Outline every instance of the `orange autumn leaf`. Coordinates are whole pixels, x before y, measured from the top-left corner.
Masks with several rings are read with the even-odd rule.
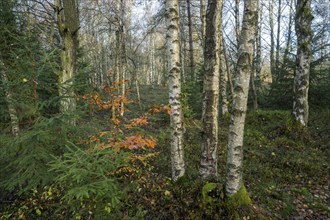
[[[119,125],[120,124],[120,120],[117,119],[117,118],[113,118],[111,119],[112,121],[115,125]]]

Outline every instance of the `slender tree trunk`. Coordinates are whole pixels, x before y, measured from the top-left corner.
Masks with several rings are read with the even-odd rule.
[[[222,40],[223,54],[225,61],[226,68],[227,72],[227,76],[229,84],[230,93],[230,97],[233,97],[234,91],[233,83],[232,78],[231,68],[229,63],[229,59],[227,54],[226,43],[224,39],[224,37]],[[233,98],[228,99],[230,100]]]
[[[116,45],[114,70],[114,86],[117,87],[116,89],[117,97],[120,93],[120,89],[119,85],[120,77],[120,55],[121,51],[120,46],[120,28],[118,23],[117,31],[116,29],[115,35],[116,41],[115,45]],[[116,118],[116,112],[118,107],[116,107],[115,102],[115,100],[113,100],[112,111],[112,119]],[[119,22],[119,20],[117,21]]]
[[[311,44],[312,34],[311,23],[313,16],[311,10],[311,0],[298,0],[297,5],[295,21],[295,26],[297,38],[297,45],[298,47],[296,61],[296,67],[294,81],[294,90],[293,113],[294,117],[298,122],[304,126],[307,126],[308,122],[308,116],[309,112],[308,99],[309,81],[310,69],[311,55],[312,57],[311,48]]]
[[[200,0],[200,11],[201,27],[201,32],[202,38],[201,36],[202,43],[202,47],[204,51],[205,45],[205,40],[206,24],[206,14],[205,7],[206,3],[205,5],[205,0]]]
[[[256,38],[256,53],[255,64],[256,80],[257,90],[261,83],[261,71],[262,67],[261,50],[261,36],[263,20],[263,7],[261,0],[258,0],[258,8],[259,6],[258,15],[258,20],[256,23],[257,28],[256,33],[257,33]]]
[[[257,91],[255,83],[255,78],[254,74],[255,72],[254,70],[251,74],[251,79],[250,84],[251,82],[251,87],[253,99],[253,110],[256,111],[258,110],[258,104]]]
[[[180,43],[180,52],[181,70],[181,82],[184,83],[186,82],[186,59],[187,55],[186,50],[187,52],[186,45],[186,34],[184,30],[185,30],[185,18],[186,20],[185,7],[186,1],[179,1],[179,14],[180,20],[179,18],[180,31],[181,29],[180,33],[181,39],[179,43]]]
[[[234,9],[235,17],[235,25],[236,41],[237,44],[236,45],[237,52],[239,48],[240,34],[240,12],[239,10],[240,0],[235,0],[235,11]]]
[[[187,0],[187,8],[188,20],[188,24],[189,42],[189,47],[190,65],[190,75],[191,81],[194,81],[195,79],[195,75],[194,71],[195,65],[194,58],[193,35],[192,19],[191,12],[191,5],[190,0]]]
[[[281,25],[282,7],[282,1],[280,0],[278,0],[278,5],[277,22],[277,30],[276,43],[276,47],[275,64],[275,71],[277,79],[279,77],[280,55],[280,37]]]
[[[228,76],[227,74],[226,63],[224,45],[222,25],[222,15],[223,5],[221,5],[220,14],[221,21],[220,24],[219,31],[220,37],[219,35],[220,48],[219,52],[220,54],[220,79],[220,84],[221,104],[221,114],[223,115],[227,113],[228,113],[228,109],[227,90]]]
[[[202,179],[207,180],[216,181],[218,180],[217,165],[218,131],[219,87],[219,70],[220,66],[219,61],[220,61],[219,57],[220,43],[219,37],[220,19],[221,21],[220,12],[222,1],[220,0],[209,0],[207,5],[206,22],[206,33],[204,55],[204,63],[205,69],[203,89],[203,96],[202,129],[202,153],[200,165],[200,174]]]
[[[19,132],[20,132],[18,115],[13,101],[13,97],[11,92],[9,88],[9,81],[5,70],[5,66],[1,59],[0,61],[0,71],[3,88],[4,88],[5,98],[7,105],[10,118],[11,128],[12,133],[14,136],[18,136]]]
[[[121,38],[121,82],[122,80],[121,87],[121,95],[122,99],[124,99],[126,91],[125,86],[126,88],[126,71],[127,67],[126,50],[126,34],[125,21],[125,17],[124,2],[125,1],[121,0],[120,6],[121,12],[121,26],[120,30],[121,30],[120,36],[121,34],[120,40]],[[121,103],[120,111],[120,115],[123,116],[124,114],[124,100],[122,100]]]
[[[225,187],[225,192],[227,196],[231,196],[239,191],[243,185],[242,181],[243,163],[243,141],[245,120],[247,105],[248,92],[250,76],[252,70],[254,37],[255,35],[255,21],[257,18],[257,1],[253,0],[246,0],[245,2],[240,45],[237,64],[237,71],[235,79],[233,105],[229,128],[227,162],[227,171]]]
[[[124,34],[123,32],[122,43],[121,41],[122,45],[121,64],[121,74],[122,72],[121,79],[122,83],[121,84],[121,95],[122,99],[124,99],[126,91],[125,86],[126,88],[126,73],[127,63],[126,56],[125,39]],[[122,100],[121,103],[120,111],[120,115],[123,116],[124,114],[125,109],[124,104],[124,100]]]
[[[77,7],[75,0],[68,0],[61,2],[61,0],[55,0],[55,3],[57,15],[57,22],[60,34],[63,40],[63,49],[61,53],[62,72],[60,73],[59,80],[59,93],[61,97],[60,108],[60,112],[66,112],[73,113],[76,109],[76,103],[75,92],[73,87],[74,83],[74,79],[76,68],[77,51],[78,43],[79,17]],[[75,125],[75,120],[71,120],[70,123]]]
[[[178,0],[166,0],[166,5],[167,34],[166,37],[167,43],[168,65],[168,73],[169,95],[169,100],[171,108],[170,118],[171,124],[171,150],[172,172],[172,178],[175,182],[179,177],[181,177],[185,174],[185,169],[183,143],[184,123],[183,125],[183,115],[180,98],[181,98],[181,84],[180,75],[181,71],[180,56],[180,42],[179,15],[179,11]]]
[[[255,76],[257,73],[259,66],[261,66],[260,61],[261,49],[259,43],[259,38],[261,38],[261,34],[259,30],[259,24],[258,26],[259,16],[259,0],[257,0],[257,7],[258,9],[257,18],[255,21],[255,38],[253,50],[253,70],[251,74],[251,79],[250,81],[253,98],[253,109],[255,112],[258,108],[257,90]]]
[[[291,0],[290,3],[290,13],[289,17],[288,32],[286,43],[286,46],[284,52],[283,58],[283,62],[281,68],[282,69],[284,69],[285,65],[287,65],[289,52],[291,51],[291,47],[292,35],[293,17],[293,0]]]
[[[270,68],[271,72],[272,82],[274,82],[276,77],[275,76],[275,53],[274,49],[275,51],[274,28],[274,15],[273,17],[274,9],[274,0],[269,0],[269,13],[270,37],[271,42],[270,49]]]

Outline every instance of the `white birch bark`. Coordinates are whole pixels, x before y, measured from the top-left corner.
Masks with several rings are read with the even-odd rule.
[[[206,15],[206,30],[204,56],[204,64],[205,68],[203,89],[203,101],[202,124],[203,131],[202,132],[202,153],[200,165],[200,174],[202,179],[207,180],[217,181],[218,177],[217,168],[217,159],[218,137],[218,122],[219,100],[219,75],[220,61],[219,57],[220,43],[219,37],[220,19],[220,12],[222,1],[216,0],[209,0],[208,3]]]
[[[166,10],[167,32],[166,39],[167,43],[168,65],[168,73],[169,95],[169,101],[171,108],[170,118],[171,124],[171,155],[172,177],[173,181],[176,181],[178,178],[183,176],[185,172],[184,154],[183,145],[183,134],[184,130],[183,119],[183,114],[180,100],[181,96],[181,80],[180,47],[179,11],[178,0],[166,0]]]
[[[257,1],[253,0],[246,0],[244,6],[244,11],[239,51],[237,65],[237,72],[235,78],[234,90],[233,105],[231,115],[229,128],[227,160],[227,171],[225,187],[225,191],[226,195],[230,196],[236,193],[242,187],[243,155],[243,140],[245,120],[247,107],[247,103],[250,75],[252,70],[253,52],[255,29],[255,19],[257,19]]]
[[[239,49],[240,33],[240,12],[239,8],[240,4],[240,0],[235,0],[235,8],[234,12],[235,20],[235,28],[236,38],[237,46],[236,44],[237,50]]]
[[[190,68],[190,77],[191,81],[194,81],[195,79],[195,72],[194,68],[195,68],[194,54],[193,37],[193,27],[191,11],[191,2],[190,0],[186,0],[187,2],[187,8],[188,22],[188,26],[189,44],[189,54],[190,64],[189,62]]]
[[[308,102],[309,79],[310,71],[310,64],[312,55],[311,52],[311,41],[312,37],[311,22],[313,18],[311,11],[311,0],[298,0],[297,5],[295,23],[295,27],[296,31],[298,48],[297,53],[296,62],[296,66],[294,82],[294,93],[293,110],[293,114],[296,120],[297,121],[304,126],[307,126],[309,109]]]
[[[220,22],[220,26],[219,31],[220,35],[219,39],[220,45],[220,51],[219,49],[220,55],[220,85],[221,105],[221,114],[223,115],[227,113],[228,113],[228,107],[227,90],[228,76],[226,66],[225,52],[226,53],[224,46],[223,34],[222,25],[222,14],[223,6],[221,6],[220,13],[220,18],[221,18]]]
[[[200,0],[200,11],[201,27],[201,31],[202,47],[204,51],[205,45],[205,40],[206,24],[206,16],[205,7],[206,3],[205,5],[205,0]]]

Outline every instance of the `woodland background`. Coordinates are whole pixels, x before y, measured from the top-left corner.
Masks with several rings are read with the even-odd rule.
[[[329,177],[330,169],[330,3],[325,0],[260,0],[256,1],[224,0],[171,0],[167,1],[145,0],[1,0],[0,5],[0,186],[0,219],[246,219],[328,219],[330,211]],[[232,148],[229,142],[236,100],[245,98],[236,92],[240,77],[248,75],[247,115],[240,134],[245,146],[241,146],[243,164],[238,171],[243,180],[244,195],[234,197],[226,191],[230,162],[227,156]],[[245,19],[254,34],[250,36],[250,59],[246,65],[250,68],[243,76],[240,63],[246,27],[244,21],[245,7],[255,5],[253,20]],[[299,52],[306,49],[310,60],[306,73],[309,77],[301,84],[307,88],[303,96],[298,97],[295,78],[299,69]],[[308,108],[301,107],[296,112],[307,112],[308,120],[299,120],[292,103],[303,97]],[[208,133],[212,135],[215,148],[206,144]],[[310,26],[299,27],[299,19],[308,19]],[[211,116],[213,122],[208,121],[208,107],[218,110]],[[297,35],[310,37],[310,41],[298,42]],[[217,97],[211,106],[206,100],[211,97]],[[208,168],[202,172],[204,157]],[[207,155],[207,148],[216,153]],[[210,124],[215,132],[208,132]]]

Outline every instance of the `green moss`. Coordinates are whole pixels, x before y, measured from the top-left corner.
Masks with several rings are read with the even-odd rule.
[[[228,197],[226,200],[226,207],[228,211],[229,215],[234,216],[236,220],[237,215],[238,217],[239,215],[238,210],[247,206],[249,206],[253,203],[252,202],[246,189],[244,185],[242,185],[242,186],[238,192],[233,195]]]
[[[214,202],[215,198],[214,198],[210,195],[208,194],[217,188],[217,184],[215,183],[209,182],[205,184],[202,189],[202,203],[205,205],[212,205]]]

